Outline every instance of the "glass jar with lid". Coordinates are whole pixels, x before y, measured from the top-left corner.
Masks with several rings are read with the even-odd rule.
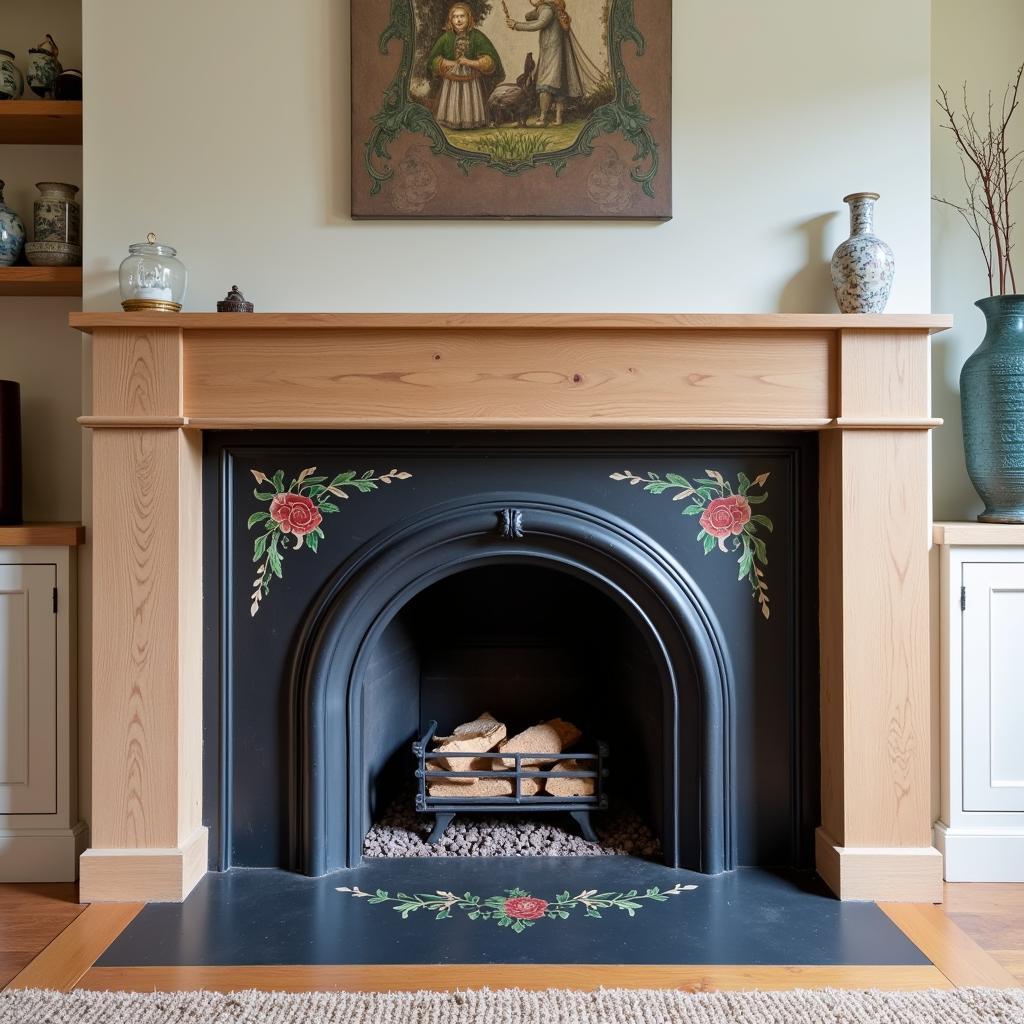
[[[181,310],[187,286],[187,269],[176,257],[176,249],[157,242],[155,234],[149,233],[145,243],[134,243],[129,246],[129,254],[120,265],[119,276],[122,307],[125,311],[152,311],[177,312]]]

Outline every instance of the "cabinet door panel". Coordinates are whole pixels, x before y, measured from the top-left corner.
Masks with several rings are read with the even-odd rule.
[[[964,810],[1024,811],[1024,563],[965,563],[963,579],[966,603],[963,615],[963,750]]]
[[[53,612],[52,594],[56,583],[56,567],[51,565],[1,565],[0,570],[0,814],[56,813],[56,617]]]

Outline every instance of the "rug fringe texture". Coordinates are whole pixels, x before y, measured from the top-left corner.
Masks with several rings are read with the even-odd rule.
[[[891,1024],[1017,1024],[1024,1021],[1024,989],[970,989],[905,992],[819,990],[689,993],[673,990],[526,991],[521,989],[483,990],[455,992],[335,993],[290,993],[247,991],[225,994],[209,992],[139,993],[76,991],[68,993],[34,990],[0,992],[0,1024]]]

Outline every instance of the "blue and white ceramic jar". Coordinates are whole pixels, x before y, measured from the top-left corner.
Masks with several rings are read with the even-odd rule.
[[[29,63],[26,77],[30,89],[40,98],[53,98],[57,78],[63,69],[58,58],[59,49],[52,36],[47,34],[45,40],[29,51]]]
[[[850,205],[850,237],[836,249],[831,262],[832,281],[839,308],[844,313],[882,313],[888,301],[895,269],[895,262],[891,248],[874,234],[874,204],[880,198],[878,193],[862,192],[848,195],[842,200]]]
[[[5,205],[3,193],[5,183],[0,179],[0,266],[11,266],[18,262],[22,254],[26,235],[23,223],[17,214]]]
[[[22,73],[14,62],[14,55],[11,51],[0,50],[0,100],[18,99],[23,95],[25,82]]]

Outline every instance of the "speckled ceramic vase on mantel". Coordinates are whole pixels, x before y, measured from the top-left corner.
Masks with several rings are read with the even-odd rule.
[[[882,313],[888,301],[894,274],[895,263],[891,248],[873,233],[874,206],[879,197],[878,193],[862,192],[848,195],[842,200],[850,205],[850,237],[836,249],[831,262],[832,283],[840,310],[845,313]]]
[[[1024,524],[1024,294],[992,296],[975,302],[987,319],[987,331],[980,345],[964,364],[960,377],[961,407],[967,469],[973,485],[985,504],[984,512],[977,517],[981,522]]]

